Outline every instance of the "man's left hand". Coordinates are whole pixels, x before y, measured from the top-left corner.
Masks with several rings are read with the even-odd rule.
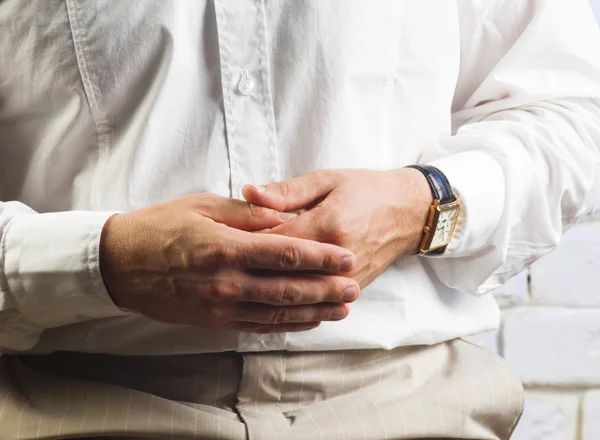
[[[243,195],[248,202],[284,212],[301,212],[296,218],[263,232],[308,239],[337,245],[353,251],[357,259],[354,272],[346,274],[354,279],[363,287],[371,282],[398,258],[418,252],[419,244],[433,199],[427,181],[419,171],[408,167],[397,170],[385,171],[361,170],[323,170],[311,172],[303,176],[282,182],[272,183],[258,187],[247,185],[243,188]]]

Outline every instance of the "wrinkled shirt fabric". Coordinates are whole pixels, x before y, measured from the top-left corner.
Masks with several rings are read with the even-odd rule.
[[[0,352],[42,353],[64,350],[121,354],[175,354],[226,351],[327,350],[430,344],[497,328],[500,312],[490,292],[556,246],[564,230],[590,211],[600,196],[600,35],[587,0],[377,0],[127,0],[3,0],[0,9]],[[432,163],[446,174],[464,205],[452,242],[442,256],[400,258],[360,294],[347,319],[301,333],[258,335],[163,324],[115,307],[104,288],[98,262],[100,232],[108,216],[188,194],[208,192],[240,199],[242,185],[284,180],[316,169],[337,168],[392,169],[415,163]]]

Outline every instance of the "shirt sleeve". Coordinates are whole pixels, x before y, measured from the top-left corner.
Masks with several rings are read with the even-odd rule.
[[[600,33],[587,0],[540,0],[489,1],[459,0],[461,43],[461,67],[453,107],[453,135],[440,139],[424,155],[421,161],[430,163],[444,171],[464,205],[453,238],[444,254],[425,258],[442,282],[455,289],[474,294],[483,294],[499,286],[540,257],[555,248],[564,232],[581,217],[592,211],[600,196]]]
[[[114,213],[81,211],[41,214],[18,202],[0,202],[0,350],[23,351],[33,347],[44,329],[100,318],[128,314],[114,305],[106,290],[100,273],[98,257],[101,231],[107,219]]]

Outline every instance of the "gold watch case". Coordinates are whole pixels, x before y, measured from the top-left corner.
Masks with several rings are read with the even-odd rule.
[[[450,242],[458,220],[458,216],[460,209],[460,204],[459,200],[442,205],[439,200],[434,200],[433,206],[431,206],[427,222],[423,229],[424,234],[423,235],[420,246],[420,254],[424,255],[433,251],[446,247]],[[456,214],[454,215],[452,224],[447,238],[444,242],[431,246],[437,230],[439,218],[440,218],[441,213],[455,209]]]

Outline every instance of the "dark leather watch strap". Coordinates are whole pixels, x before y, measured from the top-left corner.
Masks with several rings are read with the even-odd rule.
[[[426,178],[430,186],[433,197],[438,200],[442,205],[456,201],[456,197],[453,193],[452,188],[447,178],[440,170],[433,166],[429,165],[410,165],[406,168],[414,168],[421,172]]]

